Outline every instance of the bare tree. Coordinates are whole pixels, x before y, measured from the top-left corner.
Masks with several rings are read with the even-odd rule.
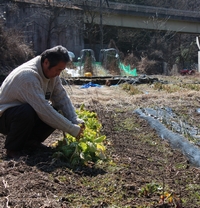
[[[98,43],[100,45],[100,49],[102,49],[104,44],[104,38],[105,34],[104,27],[104,21],[103,23],[104,18],[104,14],[108,15],[106,14],[110,13],[107,11],[106,13],[105,8],[109,8],[109,1],[107,0],[99,0],[93,1],[89,0],[81,1],[74,0],[73,3],[79,2],[78,3],[78,5],[82,7],[84,11],[85,19],[86,23],[85,24],[84,33],[84,37],[87,41],[88,40],[90,48],[94,48],[94,45]]]
[[[47,0],[49,1],[39,1],[35,3],[28,2],[23,2],[7,3],[6,16],[8,20],[6,24],[7,27],[14,28],[23,32],[26,38],[27,42],[31,43],[36,53],[40,53],[47,48],[51,47],[55,45],[61,44],[71,49],[71,50],[75,48],[77,54],[83,46],[83,38],[79,34],[81,33],[83,22],[83,14],[81,9],[74,7],[70,4]]]
[[[37,11],[37,12],[32,15],[30,19],[33,19],[32,23],[41,29],[46,36],[46,48],[48,48],[56,44],[61,44],[65,45],[71,42],[74,34],[69,34],[76,31],[80,32],[83,22],[81,11],[77,9],[69,8],[67,4],[62,4],[48,3],[45,7],[38,10]]]

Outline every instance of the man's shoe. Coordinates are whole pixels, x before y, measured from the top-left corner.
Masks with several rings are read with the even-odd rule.
[[[22,155],[20,151],[12,150],[8,150],[7,148],[6,153],[7,157],[10,158],[15,159],[19,159]]]

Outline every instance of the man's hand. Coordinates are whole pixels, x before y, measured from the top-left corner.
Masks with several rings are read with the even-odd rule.
[[[81,130],[82,128],[84,132],[85,128],[85,123],[80,123],[82,124],[79,124],[81,128]]]
[[[79,141],[85,129],[85,124],[83,123],[78,125],[81,127],[80,128],[79,134],[76,136],[76,139]]]

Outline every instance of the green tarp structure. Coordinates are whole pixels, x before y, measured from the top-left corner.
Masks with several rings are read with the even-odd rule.
[[[136,76],[138,76],[137,71],[137,69],[136,68],[132,69],[131,69],[130,65],[127,65],[127,66],[120,62],[119,64],[119,68],[127,75]],[[101,62],[95,62],[95,64],[94,62],[95,66],[101,66]],[[80,66],[80,62],[73,62],[75,66]]]
[[[74,66],[77,66],[75,67],[80,66],[80,62],[73,62]]]
[[[119,68],[125,72],[127,74],[134,76],[138,76],[137,73],[137,69],[136,68],[132,69],[131,69],[130,65],[125,66],[125,65],[120,62],[119,67]]]

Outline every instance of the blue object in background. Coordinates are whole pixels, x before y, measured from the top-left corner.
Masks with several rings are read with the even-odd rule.
[[[101,85],[92,83],[93,82],[89,82],[89,83],[83,85],[79,88],[83,89],[91,87],[103,87]]]

